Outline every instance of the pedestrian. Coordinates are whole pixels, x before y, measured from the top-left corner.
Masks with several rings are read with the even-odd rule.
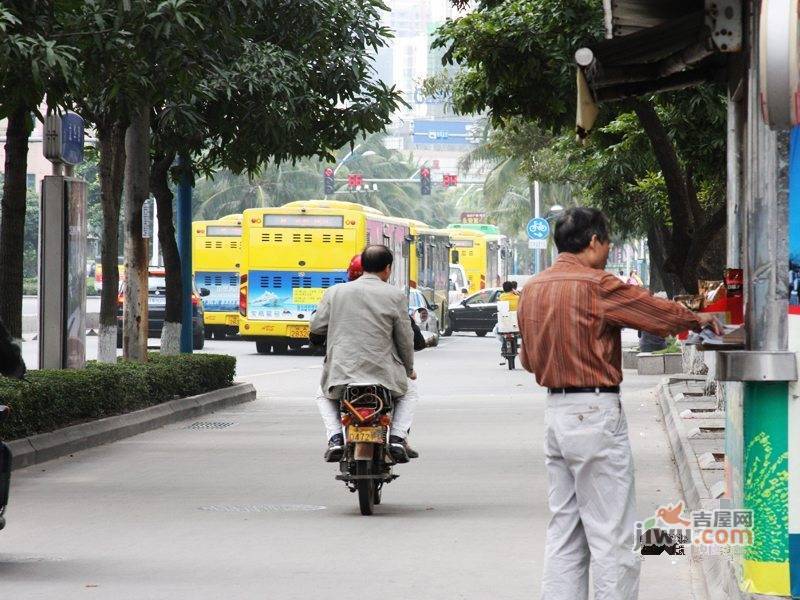
[[[620,328],[631,327],[664,336],[709,325],[718,332],[722,327],[709,315],[695,314],[675,302],[653,297],[643,288],[622,283],[614,274],[605,271],[610,245],[607,218],[595,208],[578,207],[565,210],[555,224],[554,239],[559,255],[554,265],[529,281],[524,287],[517,315],[522,338],[521,363],[548,392],[545,414],[545,462],[549,480],[548,500],[552,515],[547,531],[541,600],[588,600],[590,560],[595,598],[605,600],[635,600],[638,595],[640,559],[634,552],[634,525],[637,519],[634,489],[634,470],[625,416],[620,403],[619,385],[622,381]]]
[[[643,282],[638,274],[637,270],[632,270],[627,280],[627,284],[632,285],[639,286],[643,286]]]

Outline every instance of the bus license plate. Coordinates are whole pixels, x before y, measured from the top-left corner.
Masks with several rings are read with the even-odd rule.
[[[309,336],[309,326],[290,326],[287,330],[288,337],[293,338],[307,339]]]
[[[349,442],[358,443],[374,443],[383,444],[385,440],[384,436],[385,428],[381,427],[363,427],[349,426],[347,430],[347,437]]]

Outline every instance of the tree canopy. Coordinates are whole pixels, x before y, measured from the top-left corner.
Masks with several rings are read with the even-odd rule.
[[[493,126],[504,133],[491,136],[489,142],[499,155],[497,164],[515,169],[530,180],[560,180],[578,186],[583,199],[604,209],[623,234],[647,235],[656,271],[660,271],[667,291],[696,290],[698,276],[721,276],[722,256],[712,251],[724,226],[725,197],[724,182],[725,104],[723,92],[714,85],[603,104],[595,130],[584,148],[576,145],[574,139],[576,97],[574,51],[603,35],[603,4],[589,0],[484,0],[471,12],[448,22],[438,30],[434,46],[446,49],[443,61],[460,69],[450,83],[455,111],[466,113],[487,112]],[[492,185],[484,189],[491,195]]]

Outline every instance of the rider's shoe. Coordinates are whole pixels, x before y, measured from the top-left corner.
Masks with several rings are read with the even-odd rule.
[[[339,462],[342,458],[344,447],[344,439],[342,434],[338,433],[331,437],[328,443],[328,448],[325,453],[324,458],[326,462],[332,463]]]
[[[408,446],[406,440],[398,436],[392,435],[390,438],[390,453],[395,461],[398,463],[405,463],[409,462]]]
[[[405,442],[405,446],[406,452],[410,459],[415,459],[419,458],[419,454],[416,450],[411,447],[406,438]]]

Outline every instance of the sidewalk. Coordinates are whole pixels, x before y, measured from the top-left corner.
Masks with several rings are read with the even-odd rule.
[[[674,504],[682,500],[683,496],[657,397],[656,389],[664,376],[639,376],[636,371],[626,370],[622,390],[622,400],[628,421],[631,444],[635,462],[638,515],[643,519],[652,516],[658,507],[665,504]],[[699,579],[699,571],[688,556],[671,556],[663,554],[659,556],[648,556],[643,559],[640,596],[642,600],[666,597],[688,600],[705,600],[702,583]]]

